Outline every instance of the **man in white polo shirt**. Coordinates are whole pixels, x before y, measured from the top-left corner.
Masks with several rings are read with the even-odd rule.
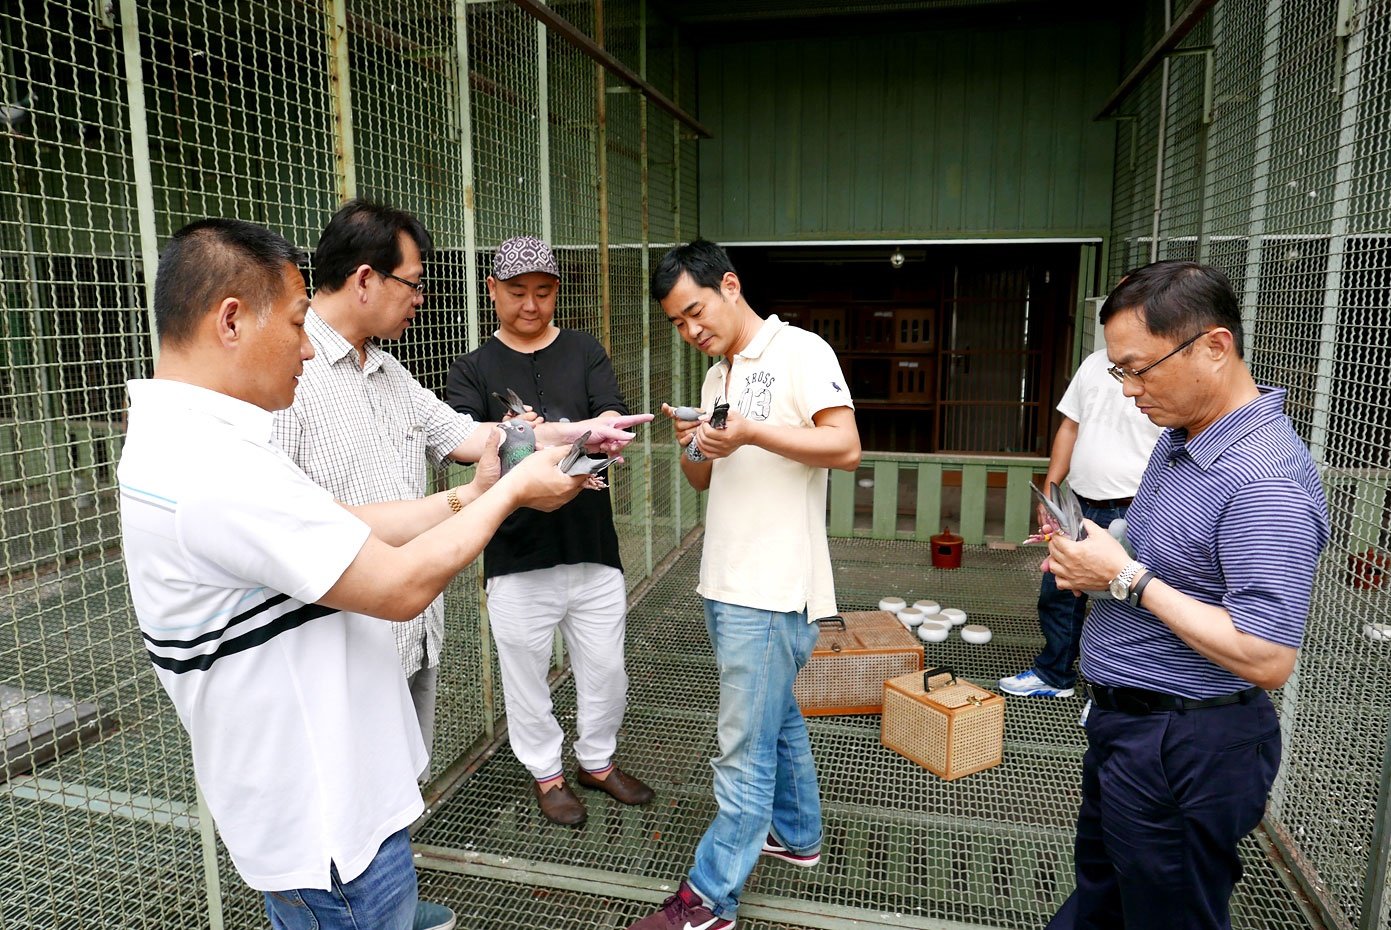
[[[314,354],[303,327],[308,306],[296,248],[264,227],[210,218],[176,232],[161,257],[154,296],[160,352],[153,379],[132,381],[129,429],[119,468],[123,542],[135,611],[152,661],[190,736],[196,776],[234,864],[250,886],[262,892],[274,928],[411,928],[416,911],[416,881],[406,828],[424,808],[415,778],[426,756],[388,622],[414,619],[458,571],[475,558],[504,518],[520,505],[552,510],[572,498],[584,483],[555,468],[566,448],[542,449],[488,489],[473,484],[417,500],[346,507],[312,482],[271,442],[272,412],[290,405],[303,363]]]
[[[719,755],[713,761],[717,814],[696,849],[694,869],[659,910],[633,924],[630,930],[727,930],[734,927],[740,892],[761,853],[806,867],[819,863],[822,828],[816,774],[805,723],[792,692],[793,681],[818,639],[814,620],[836,612],[825,520],[828,468],[855,470],[862,456],[852,403],[834,351],[816,335],[772,318],[761,320],[743,297],[739,278],[722,248],[699,239],[669,252],[652,273],[651,293],[687,343],[720,360],[708,372],[700,400],[708,415],[698,424],[677,420],[668,405],[680,445],[697,444],[702,461],[681,455],[681,469],[692,486],[709,492],[699,587],[720,678]],[[708,421],[718,404],[729,404],[724,428]]]

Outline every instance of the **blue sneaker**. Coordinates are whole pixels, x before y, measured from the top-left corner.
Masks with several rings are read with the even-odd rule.
[[[412,930],[454,930],[457,922],[455,914],[450,908],[430,902],[418,901],[414,917]]]
[[[1015,676],[999,679],[999,689],[1008,694],[1019,696],[1033,696],[1063,698],[1072,697],[1075,693],[1075,689],[1071,687],[1065,688],[1056,688],[1048,684],[1040,678],[1034,670],[1030,669]]]

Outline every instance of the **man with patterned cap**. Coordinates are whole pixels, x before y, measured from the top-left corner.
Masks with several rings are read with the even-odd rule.
[[[576,782],[628,804],[645,804],[653,798],[652,789],[614,764],[617,736],[626,706],[627,679],[624,662],[626,591],[608,490],[585,493],[554,513],[520,510],[503,525],[485,551],[484,564],[490,622],[501,669],[511,748],[535,779],[533,788],[542,814],[553,822],[576,826],[587,819],[585,805],[567,784],[562,765],[563,732],[553,713],[548,677],[554,632],[559,629],[570,653],[577,691]],[[487,284],[500,324],[493,338],[453,363],[445,394],[453,409],[477,419],[503,419],[510,413],[499,396],[513,390],[530,409],[524,416],[536,423],[622,417],[628,411],[609,357],[593,335],[553,324],[561,278],[555,254],[546,242],[528,235],[508,239],[496,251]]]

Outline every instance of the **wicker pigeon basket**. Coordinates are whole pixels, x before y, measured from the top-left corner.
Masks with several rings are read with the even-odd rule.
[[[1002,756],[1005,702],[1002,696],[956,678],[951,668],[939,667],[919,673],[907,674],[885,682],[881,728],[881,743],[946,780],[952,780],[1001,764]]]
[[[794,681],[794,694],[804,715],[812,716],[860,714],[878,714],[881,710],[886,679],[923,668],[923,649],[915,636],[889,611],[863,611],[818,620],[820,631],[814,652]]]

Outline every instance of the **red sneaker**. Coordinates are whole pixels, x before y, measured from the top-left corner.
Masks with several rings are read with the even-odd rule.
[[[809,855],[800,855],[792,852],[777,841],[770,832],[761,849],[761,855],[777,858],[801,867],[813,867],[820,863],[821,856],[819,851]]]
[[[676,894],[666,899],[659,910],[630,925],[629,930],[734,930],[735,920],[716,917],[706,906],[698,894],[683,880]]]

